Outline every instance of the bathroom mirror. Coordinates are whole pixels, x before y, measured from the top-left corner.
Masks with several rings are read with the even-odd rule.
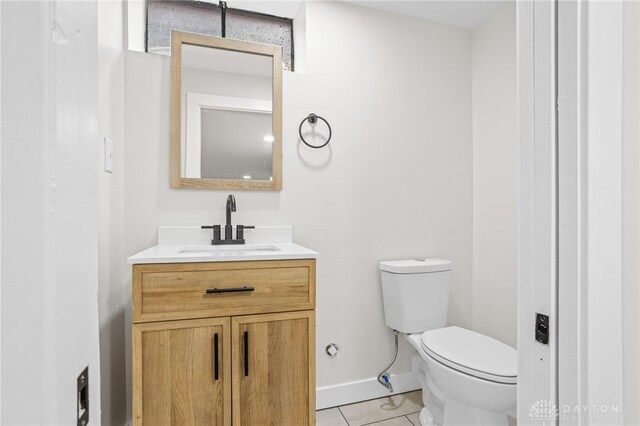
[[[171,174],[171,186],[175,188],[189,188],[281,190],[281,174],[282,58],[281,47],[220,38],[211,36],[173,31],[172,36]]]

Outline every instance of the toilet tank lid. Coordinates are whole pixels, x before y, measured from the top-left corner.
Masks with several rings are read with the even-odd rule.
[[[436,272],[451,271],[452,265],[450,261],[444,259],[434,258],[414,258],[410,259],[385,261],[381,261],[379,265],[379,270],[399,274],[411,274]]]

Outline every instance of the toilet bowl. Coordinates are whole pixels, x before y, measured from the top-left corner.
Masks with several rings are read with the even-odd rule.
[[[412,368],[423,388],[423,400],[425,407],[420,417],[422,425],[508,425],[507,413],[513,412],[516,406],[517,366],[516,350],[498,341],[478,333],[458,327],[447,327],[420,333],[402,335],[416,351],[412,359]]]
[[[412,370],[422,386],[424,407],[420,414],[421,425],[455,425],[496,426],[508,424],[507,414],[515,414],[517,379],[517,350],[499,341],[476,332],[459,327],[446,325],[451,269],[451,262],[443,259],[419,259],[412,259],[380,262],[386,325],[403,335],[416,352],[412,356]]]

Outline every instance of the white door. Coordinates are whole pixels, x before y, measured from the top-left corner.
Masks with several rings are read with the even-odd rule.
[[[79,376],[87,366],[89,370],[89,425],[100,425],[100,376],[98,310],[98,184],[97,91],[97,19],[95,2],[34,1],[30,2],[2,2],[0,19],[2,79],[1,108],[2,134],[1,183],[2,255],[0,267],[2,286],[0,312],[2,316],[2,366],[1,425],[77,425]]]

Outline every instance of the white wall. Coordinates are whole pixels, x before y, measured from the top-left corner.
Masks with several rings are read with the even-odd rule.
[[[473,314],[472,319],[473,329],[516,347],[517,335],[517,186],[518,174],[516,116],[516,36],[515,3],[509,3],[472,32],[473,173]]]
[[[622,278],[623,316],[623,372],[625,425],[636,425],[640,423],[640,315],[640,169],[640,16],[640,2],[625,2],[624,7],[623,98],[623,119],[622,176],[623,182],[622,203],[622,244],[623,256],[622,260],[623,274]]]
[[[0,112],[0,241],[2,241],[2,154],[1,156],[2,148],[2,115]],[[2,31],[0,31],[0,100],[2,96]],[[2,387],[1,383],[2,373],[2,355],[0,350],[0,422],[2,418]],[[2,245],[0,242],[0,308],[2,305]],[[0,314],[0,348],[2,348],[2,317]],[[2,22],[2,5],[0,2],[0,22]],[[1,101],[0,106],[1,108]]]
[[[471,114],[471,37],[468,31],[336,2],[310,3],[306,5],[307,74],[285,72],[284,89],[283,192],[235,192],[238,208],[233,222],[258,225],[293,224],[295,241],[319,251],[317,331],[318,361],[317,386],[325,386],[374,377],[392,356],[392,336],[384,324],[378,268],[379,260],[420,256],[441,256],[454,261],[454,276],[449,318],[452,324],[471,325],[472,171]],[[157,225],[195,225],[222,222],[227,191],[177,190],[169,188],[169,58],[135,52],[125,53],[124,101],[125,179],[125,256],[155,244]],[[311,150],[296,140],[299,122],[313,111],[330,121],[335,135],[326,149]],[[395,372],[408,371],[408,347],[403,344]],[[342,349],[337,358],[331,359],[322,352],[329,342],[336,342]]]
[[[123,130],[124,44],[124,5],[122,1],[98,1],[97,5],[98,105],[98,161],[96,165],[99,178],[99,204],[100,208],[99,237],[99,301],[102,408],[102,423],[106,425],[123,425],[126,421],[126,383],[125,362],[127,358],[125,351],[125,311],[130,294],[127,284],[129,270],[124,263],[124,138]],[[105,136],[114,140],[115,156],[115,165],[113,174],[105,173],[103,141]]]
[[[97,298],[98,288],[98,185],[95,167],[97,160],[97,116],[96,5],[89,2],[3,2],[2,7],[2,161],[2,305],[0,309],[2,317],[2,424],[76,424],[76,377],[89,365],[91,424],[100,424],[100,366],[98,340]]]

